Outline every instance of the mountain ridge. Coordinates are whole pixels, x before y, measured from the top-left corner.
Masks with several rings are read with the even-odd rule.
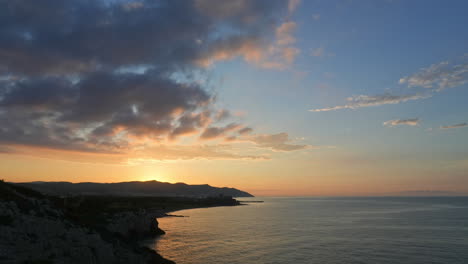
[[[31,188],[42,193],[54,195],[102,195],[125,196],[167,196],[172,197],[176,196],[189,197],[204,197],[221,196],[244,197],[254,197],[249,193],[235,188],[225,187],[215,187],[205,184],[190,185],[182,182],[174,183],[163,182],[152,180],[154,181],[135,181],[111,183],[107,183],[85,182],[75,183],[63,181],[55,182],[49,182],[41,181],[16,183],[16,184]]]

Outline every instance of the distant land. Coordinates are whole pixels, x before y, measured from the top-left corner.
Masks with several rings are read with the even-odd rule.
[[[467,194],[462,192],[458,192],[442,190],[409,190],[407,191],[403,191],[395,193],[389,194],[391,195],[404,196],[466,196]]]
[[[75,195],[100,195],[123,196],[139,196],[182,197],[206,197],[221,196],[244,197],[254,197],[251,194],[234,188],[222,187],[213,187],[207,184],[199,185],[190,185],[183,183],[171,183],[155,181],[133,181],[131,182],[109,183],[101,183],[85,182],[81,183],[61,182],[38,182],[16,183],[19,185],[33,189],[46,194],[62,196]]]

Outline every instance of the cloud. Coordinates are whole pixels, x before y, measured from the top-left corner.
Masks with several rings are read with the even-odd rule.
[[[94,153],[90,154],[85,152],[71,151],[64,151],[55,149],[26,146],[14,146],[14,149],[0,148],[0,155],[4,149],[6,154],[18,154],[24,156],[30,156],[56,160],[68,161],[81,163],[96,164],[138,165],[145,164],[150,164],[158,162],[169,162],[177,160],[246,160],[250,161],[255,160],[259,161],[272,159],[268,153],[250,152],[247,153],[242,149],[226,144],[220,144],[208,145],[204,144],[188,145],[166,145],[162,144],[140,149],[135,149],[126,153]]]
[[[273,40],[266,39],[263,34],[258,34],[258,29],[251,27],[249,34],[235,35],[219,39],[213,42],[209,49],[204,50],[196,61],[197,64],[204,67],[208,67],[219,61],[229,60],[237,57],[241,57],[247,62],[261,68],[282,70],[291,66],[301,51],[295,45],[296,39],[294,35],[297,25],[294,21],[286,21],[276,27]],[[227,4],[223,2],[214,0],[201,0],[202,5],[199,5],[203,12],[215,17],[230,17],[242,10],[265,8],[263,5],[274,6],[276,1],[257,1],[257,4],[252,4],[256,1],[235,0]],[[258,13],[251,16],[242,18],[243,23],[249,24],[253,21],[271,29],[271,23],[267,23],[275,18],[270,14],[263,14],[264,18],[257,17]],[[289,1],[289,13],[295,10],[300,1]],[[205,43],[202,39],[198,43]]]
[[[417,126],[420,124],[420,119],[418,118],[413,118],[411,119],[398,119],[386,121],[382,124],[385,126],[392,127],[400,125]]]
[[[2,125],[0,132],[0,142],[6,142],[18,144],[45,144],[57,147],[63,146],[68,148],[89,149],[95,148],[104,151],[114,151],[114,147],[126,145],[126,136],[151,138],[155,140],[159,137],[164,137],[172,131],[174,135],[179,135],[184,133],[191,117],[198,127],[202,126],[202,119],[208,120],[210,114],[209,110],[205,110],[204,115],[192,113],[202,111],[210,105],[212,98],[203,88],[195,84],[190,85],[177,83],[166,77],[161,76],[157,73],[149,74],[113,74],[106,72],[97,72],[83,77],[78,83],[67,81],[63,78],[47,77],[36,79],[27,79],[11,83],[8,89],[2,90],[0,104],[1,109],[0,118]]]
[[[113,1],[45,0],[39,1],[0,1],[0,135],[0,148],[9,150],[18,146],[41,147],[82,152],[122,154],[138,149],[175,144],[173,140],[185,137],[211,139],[250,132],[245,125],[227,121],[233,117],[228,110],[217,108],[215,95],[203,81],[210,78],[204,75],[204,68],[216,62],[240,57],[249,63],[269,68],[283,68],[293,63],[299,50],[293,46],[295,25],[292,21],[284,22],[284,17],[297,7],[298,1],[289,2],[278,0],[233,0],[228,3],[215,0],[174,1],[170,0]],[[230,157],[242,157],[234,154]]]
[[[203,67],[208,67],[219,61],[229,60],[238,57],[243,57],[245,61],[260,68],[282,70],[288,68],[294,63],[295,59],[302,51],[293,45],[296,41],[292,34],[296,27],[294,22],[285,22],[276,29],[276,40],[271,44],[266,45],[263,40],[256,37],[234,37],[221,40],[213,45],[213,48],[205,52],[196,62],[199,65]]]
[[[216,113],[215,120],[218,121],[222,121],[227,119],[231,117],[232,115],[230,111],[225,109],[221,109]]]
[[[367,95],[360,95],[347,98],[348,103],[347,104],[330,107],[318,109],[312,109],[308,111],[315,112],[321,112],[338,110],[343,109],[354,109],[366,107],[377,106],[391,104],[398,104],[404,102],[415,100],[424,99],[432,96],[429,94],[420,93],[403,95],[393,95],[389,93],[384,94],[371,96]]]
[[[179,118],[178,121],[179,124],[173,129],[170,136],[173,139],[179,136],[193,134],[198,132],[200,128],[205,127],[212,122],[210,115],[212,114],[208,111],[205,111],[200,113],[187,113]]]
[[[293,35],[297,27],[297,23],[290,21],[280,24],[276,29],[276,38],[274,43],[266,47],[260,47],[257,45],[252,45],[248,48],[249,52],[244,52],[249,56],[244,56],[245,60],[261,68],[283,70],[291,67],[297,57],[301,52],[301,50],[295,46],[296,39]]]
[[[15,152],[10,148],[5,146],[4,146],[0,146],[0,154],[6,154]]]
[[[225,45],[220,47],[219,43],[231,39],[247,42],[266,43],[270,32],[287,11],[287,3],[278,0],[266,1],[256,1],[234,0],[228,4],[213,0],[183,1],[141,1],[137,3],[132,1],[69,1],[47,0],[40,3],[19,1],[0,3],[0,16],[2,20],[0,27],[0,52],[1,70],[18,74],[58,74],[84,72],[111,67],[159,64],[158,68],[178,67],[182,64],[189,65],[205,58],[211,54],[241,52],[236,54],[242,56],[245,51],[237,49],[241,44],[231,46]]]
[[[460,123],[458,124],[450,125],[446,126],[442,126],[439,128],[443,129],[447,129],[458,128],[467,127],[468,125],[468,123]]]
[[[163,145],[145,149],[145,152],[139,154],[129,160],[129,161],[134,163],[146,161],[184,160],[200,159],[229,160],[265,160],[269,159],[269,155],[256,154],[252,155],[239,153],[230,146],[225,144],[222,145],[219,144],[213,145],[177,146],[165,146]]]
[[[311,55],[317,57],[321,57],[325,55],[325,51],[323,47],[321,47],[319,48],[313,49],[311,53]]]
[[[297,26],[295,22],[293,22],[289,21],[282,24],[276,29],[276,36],[278,45],[288,45],[293,44],[297,41],[296,40],[292,34],[296,29]]]
[[[245,135],[250,133],[254,130],[253,129],[249,127],[245,127],[241,129],[237,132],[241,135]]]
[[[301,0],[289,0],[288,5],[288,9],[290,13],[294,12],[301,2]]]
[[[215,0],[195,0],[195,5],[198,10],[204,14],[213,17],[220,19],[224,19],[230,17],[241,15],[245,12],[250,8],[248,1],[242,0],[233,0],[225,3],[221,3]]]
[[[242,125],[235,123],[231,123],[227,125],[222,127],[209,127],[201,134],[200,138],[203,139],[207,140],[214,139],[225,136],[228,132],[231,132],[240,128]]]
[[[311,50],[310,55],[316,57],[332,57],[336,55],[334,53],[330,53],[326,52],[326,51],[324,47],[318,47],[320,48],[313,49]]]
[[[302,145],[287,143],[290,141],[289,137],[287,133],[279,133],[277,134],[272,134],[254,135],[247,140],[249,140],[255,143],[260,147],[265,148],[269,148],[275,151],[289,151],[302,150],[310,146],[306,145]]]
[[[406,84],[410,87],[421,87],[435,90],[440,91],[449,88],[460,86],[466,84],[468,81],[468,66],[467,57],[465,56],[461,58],[464,61],[457,63],[451,63],[447,61],[432,65],[426,68],[422,68],[419,72],[400,79],[399,82],[401,84]]]
[[[376,106],[390,104],[397,104],[404,102],[430,98],[435,92],[439,92],[445,89],[463,85],[468,83],[468,56],[465,55],[460,58],[458,62],[453,63],[447,62],[441,62],[422,69],[417,73],[404,77],[399,80],[399,84],[406,84],[409,88],[416,87],[420,87],[429,89],[428,92],[421,93],[421,92],[403,95],[395,95],[388,93],[380,95],[360,95],[347,98],[348,103],[347,104],[324,108],[308,110],[312,112],[321,112],[338,110],[343,109],[354,109],[363,107]],[[312,51],[312,56],[323,56],[324,50],[320,48]]]
[[[249,127],[243,127],[238,124],[232,123],[222,127],[208,127],[201,136],[202,139],[211,140],[223,140],[224,142],[241,143],[251,143],[255,144],[256,148],[271,150],[279,152],[284,152],[301,150],[311,148],[311,145],[303,144],[294,144],[292,140],[289,138],[289,134],[284,132],[275,134],[253,134],[253,129]]]
[[[143,8],[144,6],[143,2],[134,1],[136,2],[131,2],[123,3],[122,5],[123,9],[125,9],[127,11],[133,11],[135,9]]]

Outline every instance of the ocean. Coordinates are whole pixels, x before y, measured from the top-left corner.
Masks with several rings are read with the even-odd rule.
[[[240,264],[255,263],[282,264],[286,263],[305,264],[366,263],[373,264],[380,263],[443,264],[468,263],[468,197],[411,197],[321,198],[243,198],[238,200],[263,200],[265,203],[252,203],[244,206],[195,209],[180,211],[173,213],[187,217],[168,217],[157,220],[166,234],[147,244],[163,256],[174,261],[178,264],[200,264],[219,263]]]

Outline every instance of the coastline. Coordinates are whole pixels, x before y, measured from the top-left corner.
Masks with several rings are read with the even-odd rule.
[[[224,207],[241,206],[245,206],[249,204],[240,203],[239,204],[229,205],[219,205],[207,206],[191,207],[179,209],[169,210],[165,211],[164,214],[156,218],[176,217],[186,217],[188,216],[181,215],[171,214],[174,213],[187,210],[195,209],[199,209],[219,207]]]
[[[9,263],[148,263],[174,264],[174,262],[163,257],[154,250],[148,247],[142,247],[140,242],[144,239],[155,239],[166,232],[159,228],[157,219],[164,217],[177,217],[174,212],[187,209],[206,208],[221,206],[236,206],[242,204],[231,197],[188,198],[184,197],[128,197],[106,196],[84,196],[62,197],[46,195],[28,188],[9,183],[0,182],[0,260]]]
[[[363,197],[351,198],[326,198],[307,197],[291,198],[265,198],[265,204],[231,208],[224,207],[174,212],[173,214],[186,216],[190,218],[174,218],[158,219],[160,226],[168,234],[146,244],[165,257],[178,263],[308,263],[312,260],[318,263],[342,263],[344,259],[365,263],[395,262],[428,263],[435,259],[434,263],[458,263],[467,257],[465,238],[468,231],[464,225],[468,216],[467,197],[404,198],[394,197],[379,199]],[[408,230],[412,230],[411,239],[404,241],[408,236]],[[345,258],[334,253],[341,251]],[[421,255],[421,250],[427,250]]]
[[[210,208],[219,207],[245,206],[246,206],[250,203],[263,203],[264,201],[239,201],[235,198],[231,198],[236,202],[233,204],[229,205],[223,204],[208,206],[198,206],[190,207],[179,209],[170,209],[162,213],[164,214],[155,218],[156,223],[157,221],[158,229],[162,231],[163,232],[151,238],[148,238],[140,240],[139,243],[140,245],[153,251],[159,255],[159,253],[155,249],[150,247],[148,242],[153,242],[166,233],[163,229],[159,228],[159,223],[157,220],[162,218],[173,217],[188,217],[181,214],[173,214],[175,213],[187,210],[196,209]],[[176,264],[177,263],[172,260],[168,259],[161,255],[160,256]]]
[[[172,260],[168,259],[162,255],[159,254],[155,249],[150,247],[148,242],[153,242],[163,235],[167,234],[164,230],[159,227],[159,224],[158,219],[170,217],[187,217],[187,216],[176,214],[172,214],[174,213],[184,211],[186,210],[197,209],[220,207],[244,206],[248,205],[248,204],[240,202],[233,198],[237,203],[236,204],[228,205],[222,204],[218,205],[206,206],[198,206],[190,207],[179,209],[170,209],[166,211],[163,212],[163,214],[155,218],[155,222],[157,223],[158,229],[162,232],[150,238],[146,238],[138,240],[138,245],[148,249],[152,251],[171,263],[177,264]]]
[[[81,201],[80,206],[86,208],[88,207],[87,203],[93,206],[93,213],[97,213],[92,218],[103,214],[95,212],[104,208],[111,208],[113,212],[110,217],[107,215],[106,225],[101,225],[103,222],[94,219],[92,224],[94,229],[104,229],[112,233],[117,235],[119,239],[123,239],[128,242],[143,255],[150,255],[151,259],[151,263],[173,264],[173,261],[162,256],[154,249],[146,246],[142,246],[142,241],[153,240],[167,233],[159,227],[158,219],[166,217],[181,217],[173,213],[184,210],[204,208],[235,206],[245,205],[230,197],[221,196],[217,197],[194,198],[188,197],[100,197],[94,196],[85,198],[89,201]],[[121,204],[121,200],[130,201],[134,202]],[[85,219],[89,213],[79,216]],[[95,206],[99,204],[102,206]]]

